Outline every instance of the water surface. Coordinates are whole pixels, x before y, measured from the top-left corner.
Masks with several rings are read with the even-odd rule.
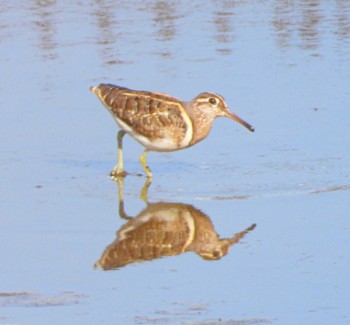
[[[0,10],[0,110],[0,181],[0,254],[2,261],[0,271],[0,324],[197,324],[349,324],[349,197],[350,133],[348,128],[350,117],[350,6],[348,1],[257,1],[214,1],[145,1],[141,3],[118,1],[63,2],[45,1],[3,3]],[[108,246],[116,240],[116,232],[129,222],[119,217],[118,186],[107,177],[116,160],[116,124],[88,88],[103,82],[109,82],[136,89],[164,92],[188,101],[204,90],[223,95],[232,110],[256,128],[254,135],[228,119],[218,119],[206,140],[184,151],[162,154],[150,153],[148,158],[154,177],[148,191],[148,202],[155,204],[177,204],[197,212],[220,238],[229,238],[253,225],[257,225],[228,250],[227,254],[214,261],[204,259],[192,250],[107,271],[93,267]],[[143,148],[125,136],[125,167],[130,174],[124,181],[125,210],[129,216],[137,216],[148,207],[139,197],[145,181],[137,159]],[[188,225],[193,220],[186,211]]]

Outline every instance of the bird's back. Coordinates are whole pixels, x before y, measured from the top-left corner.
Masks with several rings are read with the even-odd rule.
[[[171,151],[180,149],[188,146],[192,138],[192,123],[184,108],[182,101],[176,98],[166,94],[143,91],[137,91],[122,87],[110,84],[101,84],[97,87],[92,87],[91,90],[95,93],[110,112],[120,127],[126,131],[143,145],[151,150],[162,151]]]

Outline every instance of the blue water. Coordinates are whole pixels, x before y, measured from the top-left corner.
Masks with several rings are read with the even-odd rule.
[[[0,22],[0,182],[0,324],[221,324],[349,324],[349,198],[350,134],[348,127],[350,116],[350,4],[346,0],[333,3],[327,1],[263,2],[236,1],[178,2],[146,1],[140,4],[121,1],[74,2],[38,1],[34,3],[9,2],[1,5]],[[103,82],[109,82],[133,88],[167,93],[188,101],[203,91],[216,92],[224,96],[231,110],[256,127],[254,134],[228,119],[217,119],[208,139],[191,148],[173,153],[150,153],[148,159],[154,177],[148,192],[149,202],[179,202],[193,206],[207,214],[220,237],[229,237],[253,224],[258,225],[218,261],[205,261],[192,252],[142,263],[134,263],[118,270],[106,271],[92,268],[125,222],[118,215],[118,187],[107,177],[116,160],[116,124],[88,88]],[[137,215],[146,207],[139,195],[145,180],[137,159],[143,148],[132,139],[125,137],[125,168],[131,174],[125,180],[125,207],[129,215]]]

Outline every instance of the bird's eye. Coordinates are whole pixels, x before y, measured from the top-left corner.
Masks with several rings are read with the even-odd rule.
[[[213,105],[216,105],[217,104],[217,100],[214,98],[209,98],[209,103]]]

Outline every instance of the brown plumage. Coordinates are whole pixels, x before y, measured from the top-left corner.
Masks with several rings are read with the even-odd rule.
[[[125,175],[124,171],[122,157],[122,138],[126,132],[144,146],[146,150],[140,158],[141,163],[148,177],[152,175],[146,163],[146,157],[148,150],[157,151],[174,151],[186,148],[193,145],[202,140],[209,134],[213,122],[216,117],[228,117],[247,127],[250,131],[254,131],[253,127],[241,119],[236,115],[230,112],[222,96],[207,92],[202,93],[195,98],[190,102],[185,102],[169,95],[153,92],[129,90],[130,89],[110,84],[101,84],[97,87],[91,87],[91,91],[97,95],[101,101],[112,115],[121,129],[118,135],[118,164],[112,171],[112,176],[117,177]]]
[[[230,247],[238,242],[247,233],[255,228],[255,224],[242,231],[237,233],[230,238],[219,238],[209,217],[199,210],[190,205],[179,203],[167,203],[162,202],[149,204],[137,217],[132,218],[117,231],[117,237],[114,242],[107,246],[101,257],[95,264],[95,266],[108,270],[122,267],[132,263],[153,260],[161,257],[178,255],[182,253],[192,251],[207,260],[217,260],[224,256],[228,253]]]

